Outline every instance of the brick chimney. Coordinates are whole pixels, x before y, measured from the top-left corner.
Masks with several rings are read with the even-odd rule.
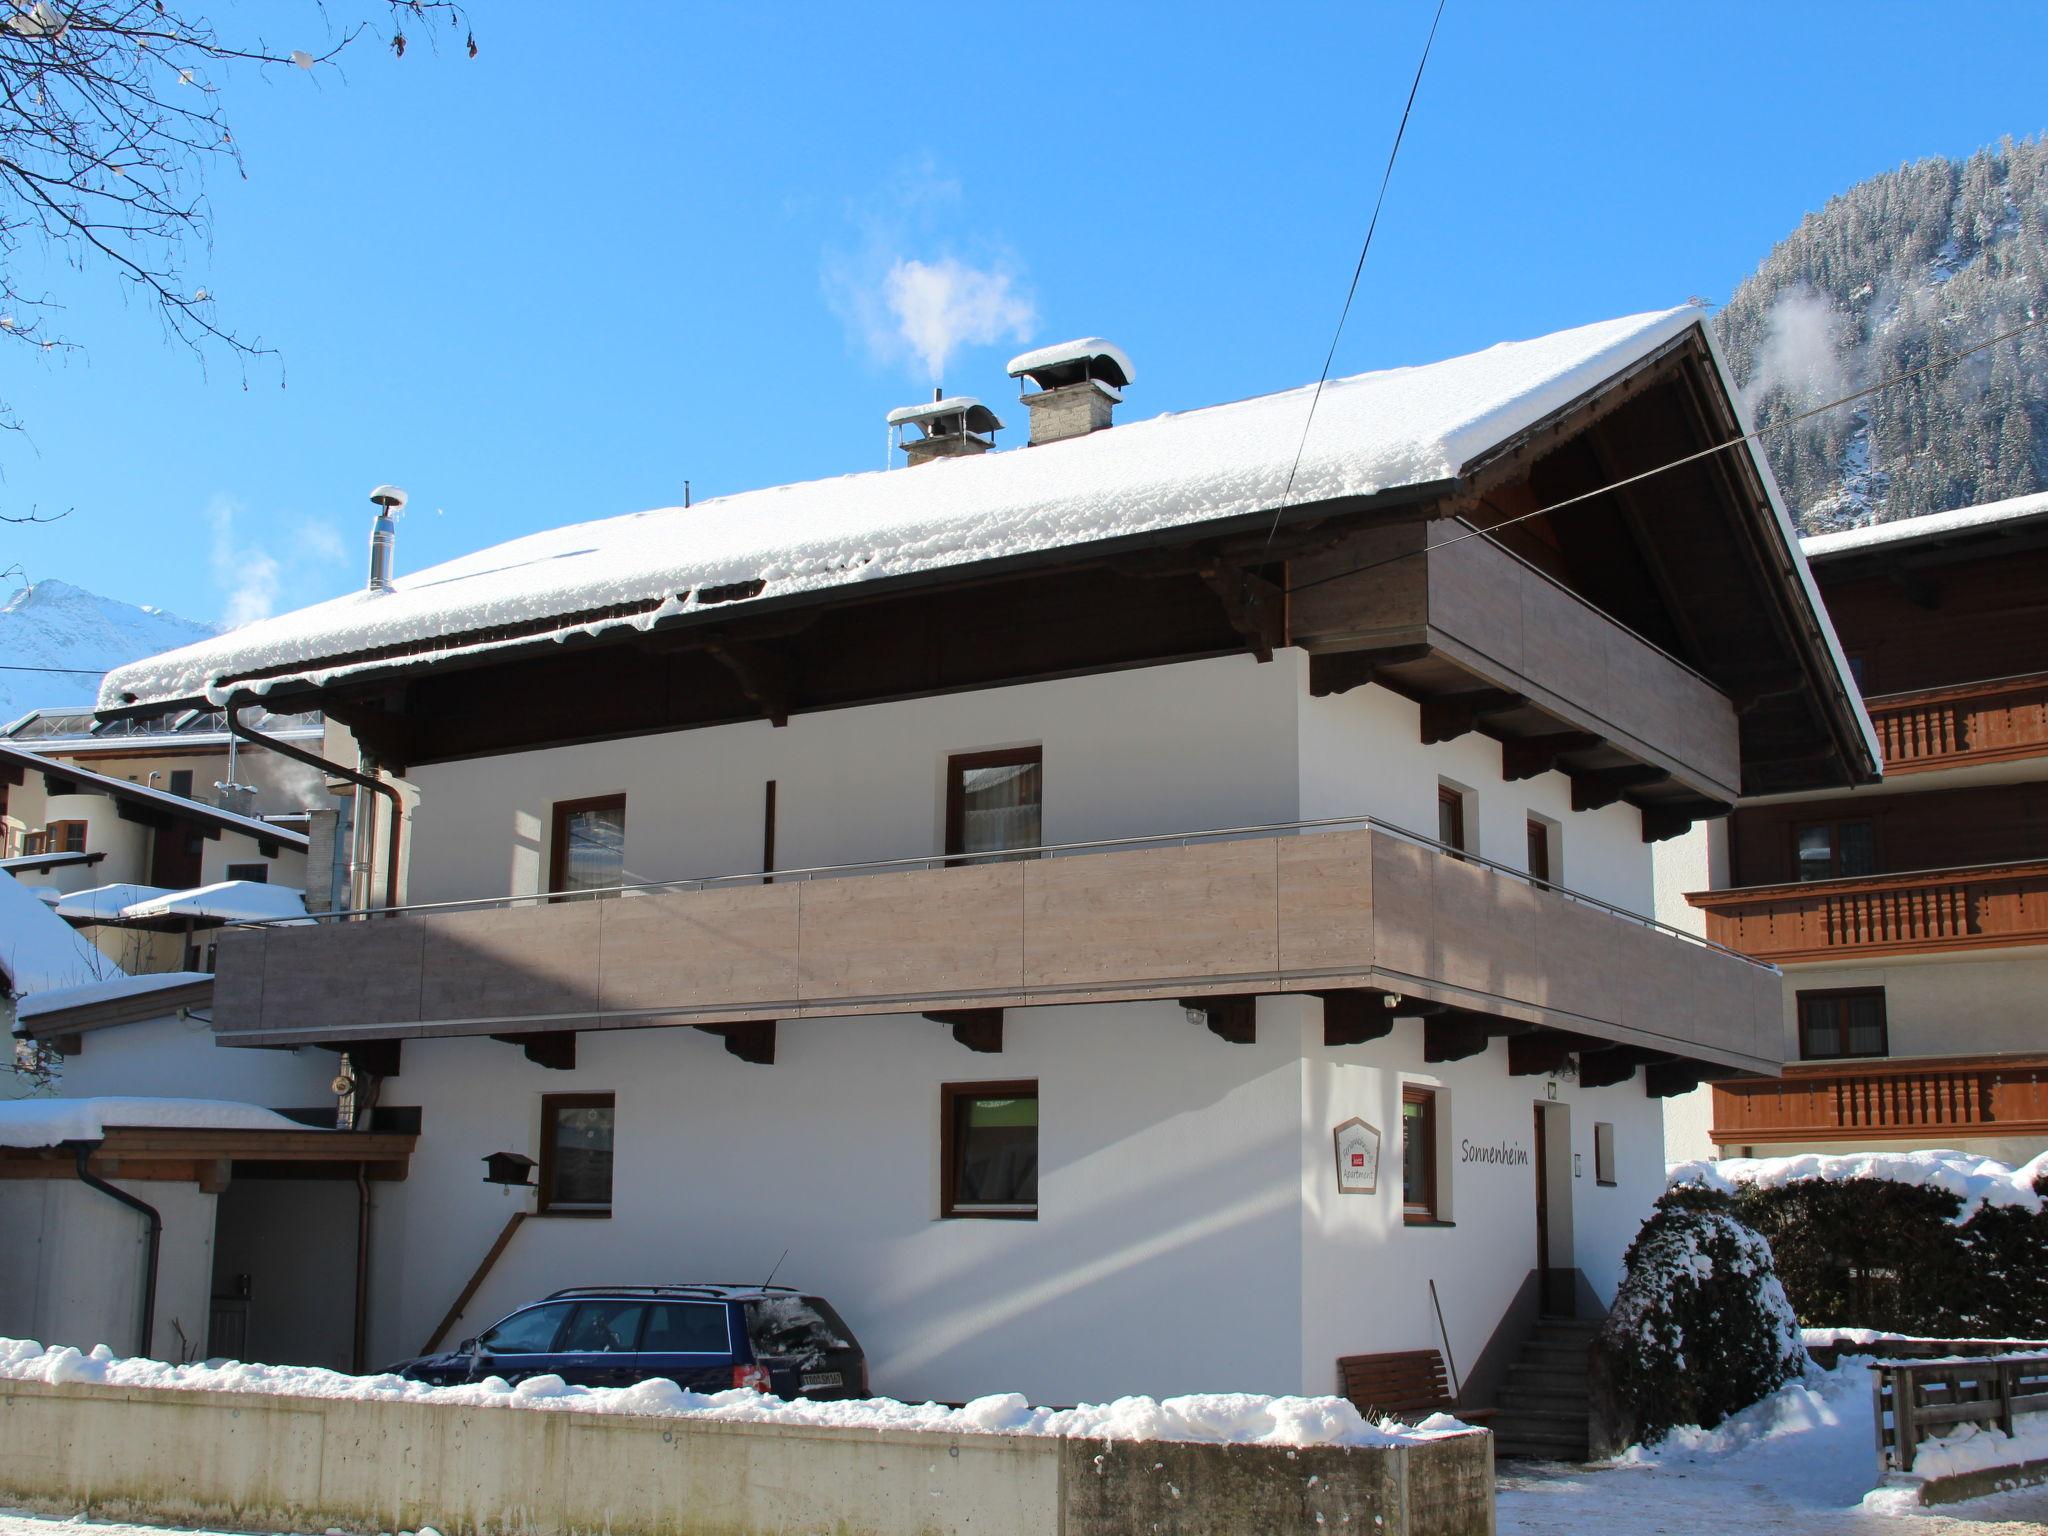
[[[992,437],[1003,425],[991,410],[974,397],[943,397],[937,390],[931,403],[898,408],[889,413],[886,422],[913,466],[941,457],[972,456],[987,452],[993,447]],[[908,438],[904,430],[915,425],[921,435]]]
[[[1112,411],[1135,376],[1129,358],[1119,347],[1100,337],[1087,337],[1040,348],[1012,359],[1007,370],[1012,378],[1026,378],[1036,391],[1021,396],[1030,414],[1030,446],[1081,436],[1111,425]]]

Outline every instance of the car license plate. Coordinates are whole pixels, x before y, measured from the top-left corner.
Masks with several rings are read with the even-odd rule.
[[[801,1377],[801,1388],[806,1391],[838,1388],[843,1385],[843,1375],[839,1372],[804,1373]]]

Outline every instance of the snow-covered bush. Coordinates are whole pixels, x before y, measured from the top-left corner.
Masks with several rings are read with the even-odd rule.
[[[1710,1428],[1803,1374],[1808,1362],[1795,1315],[1776,1274],[1770,1242],[1728,1212],[1728,1196],[1696,1189],[1674,1189],[1662,1199],[1626,1254],[1624,1276],[1593,1352],[1595,1449],[1655,1442],[1675,1426],[1694,1425]]]

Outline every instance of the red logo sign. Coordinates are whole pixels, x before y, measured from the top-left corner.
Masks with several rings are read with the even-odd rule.
[[[1359,1152],[1355,1152],[1350,1155],[1350,1162],[1352,1167],[1357,1168],[1363,1168],[1365,1161],[1364,1154]]]

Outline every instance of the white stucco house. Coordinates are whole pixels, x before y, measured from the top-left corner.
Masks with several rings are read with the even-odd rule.
[[[1781,1069],[1776,972],[1653,920],[1652,845],[1752,794],[1868,781],[1875,751],[1767,470],[1745,444],[1617,493],[1600,486],[1737,435],[1743,418],[1697,310],[1614,321],[1327,386],[1297,468],[1306,390],[1122,424],[1131,359],[1094,339],[1019,358],[1031,441],[996,450],[994,413],[972,400],[915,413],[909,466],[558,528],[112,673],[103,716],[194,706],[322,710],[361,744],[357,912],[310,925],[233,927],[219,937],[211,1056],[293,1048],[346,1068],[352,1093],[406,1137],[402,1179],[370,1185],[364,1234],[367,1364],[472,1333],[517,1302],[576,1283],[780,1277],[831,1298],[865,1343],[877,1392],[955,1400],[1007,1389],[1049,1402],[1189,1390],[1334,1391],[1340,1355],[1444,1348],[1471,1403],[1488,1401],[1540,1315],[1597,1316],[1663,1176],[1661,1101],[1713,1078]],[[532,1158],[532,1186],[485,1183],[486,1157]]]

